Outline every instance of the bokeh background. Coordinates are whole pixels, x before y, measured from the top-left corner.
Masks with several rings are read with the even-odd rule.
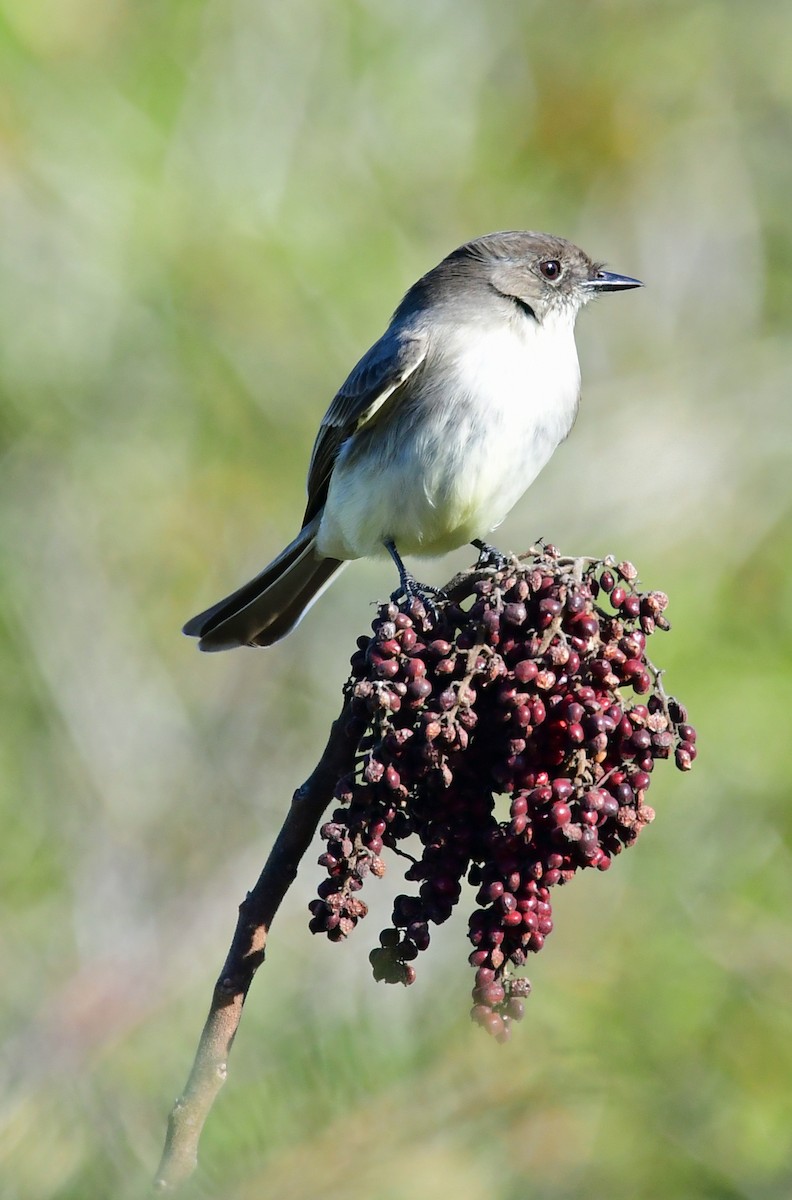
[[[792,958],[790,828],[792,361],[792,9],[787,3],[439,0],[289,0],[0,0],[0,856],[2,860],[0,1127],[0,1193],[7,1200],[80,1200],[143,1195],[158,1159],[168,1109],[184,1081],[241,898],[258,873],[293,789],[312,768],[335,710],[353,643],[395,581],[387,562],[351,567],[291,639],[270,651],[203,656],[178,631],[184,619],[257,571],[296,531],[313,432],[335,388],[383,326],[407,285],[463,239],[495,229],[530,227],[563,234],[649,286],[591,307],[578,325],[585,397],[577,428],[497,538],[518,551],[542,534],[569,552],[633,558],[645,583],[670,592],[673,629],[654,650],[700,731],[700,756],[690,777],[659,769],[650,794],[659,818],[607,876],[580,879],[556,898],[556,930],[530,971],[535,993],[509,1047],[495,1046],[467,1020],[470,974],[464,914],[439,932],[410,991],[373,984],[366,958],[399,887],[398,866],[366,889],[374,911],[343,947],[308,935],[306,905],[321,874],[312,851],[279,916],[232,1055],[231,1076],[208,1122],[192,1196],[403,1200],[619,1197],[779,1200],[792,1192]],[[470,557],[464,552],[422,570],[439,584]]]

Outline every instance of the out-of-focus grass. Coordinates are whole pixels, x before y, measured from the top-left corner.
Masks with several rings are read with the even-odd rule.
[[[790,514],[792,247],[789,222],[792,16],[787,6],[706,3],[362,3],[262,5],[250,0],[0,2],[0,628],[3,1029],[0,1190],[10,1200],[138,1195],[155,1166],[170,1100],[182,1085],[239,899],[263,861],[291,790],[311,768],[334,710],[353,640],[392,581],[387,565],[354,565],[290,640],[269,652],[200,657],[177,633],[181,620],[257,569],[295,531],[312,434],[330,395],[414,278],[464,238],[496,228],[549,228],[648,282],[643,292],[602,302],[579,324],[585,400],[576,430],[498,537],[518,549],[542,533],[568,550],[634,557],[646,581],[671,592],[674,630],[655,651],[700,731],[701,755],[690,778],[660,772],[651,790],[658,821],[606,877],[582,880],[557,898],[557,929],[531,970],[536,992],[509,1048],[493,1046],[468,1024],[465,919],[441,930],[411,992],[374,986],[365,959],[398,881],[371,882],[373,914],[346,946],[332,947],[306,933],[305,908],[319,873],[307,861],[275,927],[268,964],[252,990],[226,1088],[207,1127],[195,1196],[504,1197],[783,1198],[792,1184],[789,730],[792,518]],[[464,555],[424,571],[443,581]]]

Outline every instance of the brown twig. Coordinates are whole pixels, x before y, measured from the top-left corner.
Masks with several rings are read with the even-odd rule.
[[[326,747],[313,773],[294,794],[291,806],[258,881],[240,905],[237,927],[223,968],[216,983],[211,1004],[187,1084],[171,1110],[162,1158],[155,1179],[155,1189],[161,1192],[174,1191],[191,1175],[197,1164],[197,1149],[203,1126],[227,1074],[228,1057],[242,1014],[242,1009],[255,972],[263,961],[270,926],[285,894],[295,878],[299,864],[332,797],[334,786],[340,775],[352,769],[358,737],[349,728],[349,704],[348,700],[332,727]]]

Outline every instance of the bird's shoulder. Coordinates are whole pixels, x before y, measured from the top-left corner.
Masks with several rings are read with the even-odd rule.
[[[304,521],[310,520],[324,502],[334,462],[342,445],[347,438],[371,421],[399,388],[421,365],[427,356],[429,340],[427,333],[417,324],[406,326],[391,325],[361,358],[337,392],[322,420],[313,449],[307,480],[308,500]]]
[[[397,329],[390,327],[361,358],[337,392],[322,420],[322,426],[356,427],[365,422],[371,410],[379,407],[406,378],[414,372],[425,358],[428,338],[420,328]]]

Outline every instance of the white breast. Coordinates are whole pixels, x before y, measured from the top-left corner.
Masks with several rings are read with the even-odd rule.
[[[404,554],[439,554],[487,534],[501,522],[569,432],[577,411],[580,377],[574,338],[574,311],[564,310],[547,317],[542,326],[518,312],[510,324],[457,326],[443,338],[408,405],[399,399],[391,412],[371,429],[365,444],[340,455],[334,471],[319,540],[320,551],[335,557],[356,557],[378,553],[384,539],[392,538]]]

